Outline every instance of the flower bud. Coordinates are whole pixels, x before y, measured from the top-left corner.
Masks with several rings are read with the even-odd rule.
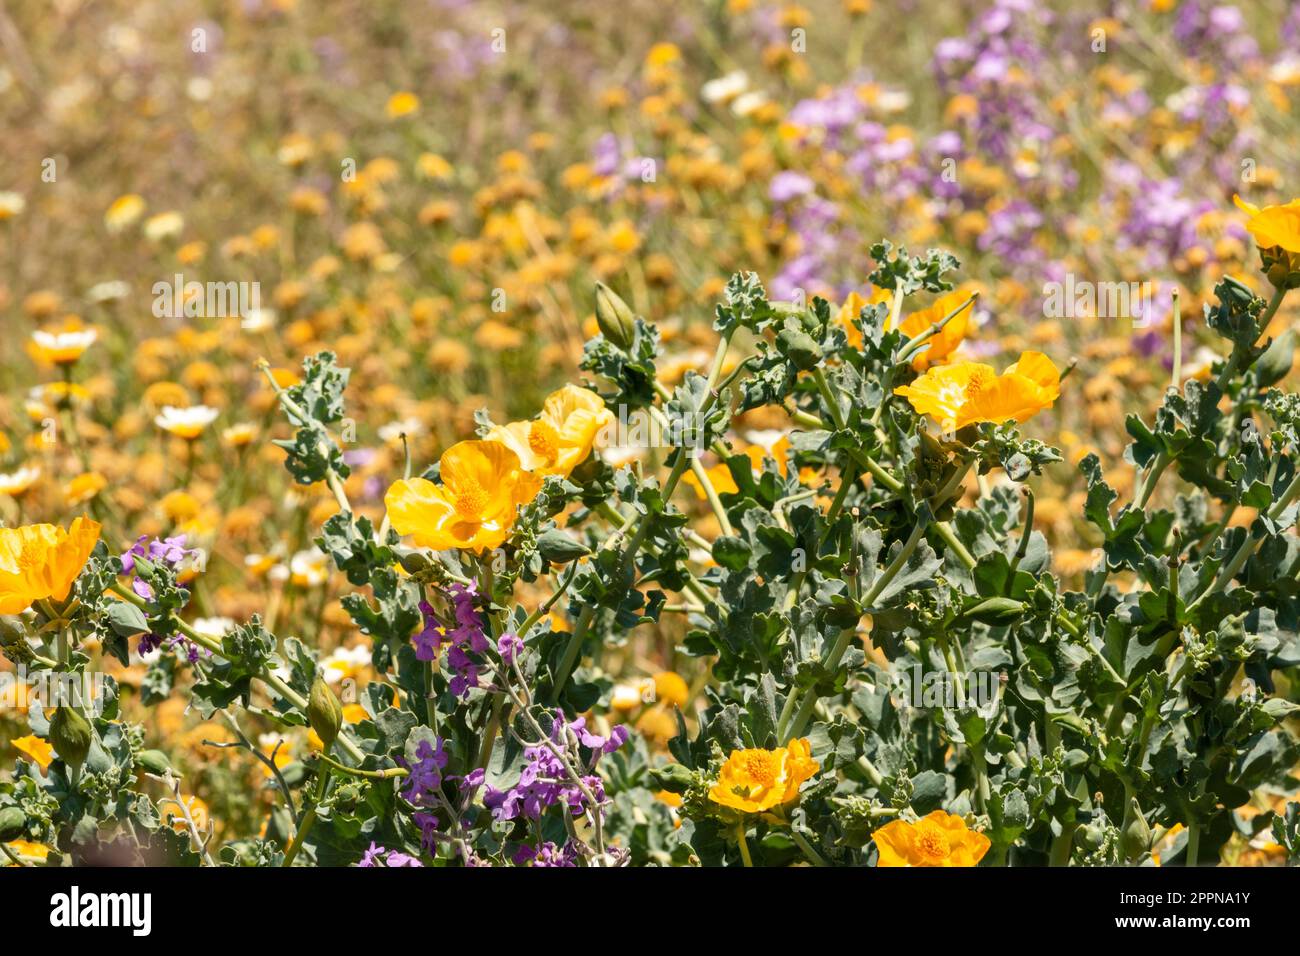
[[[327,752],[337,737],[342,724],[342,708],[340,702],[322,678],[318,676],[311,687],[308,704],[308,714],[311,727],[322,741]]]
[[[1139,809],[1135,798],[1130,798],[1121,834],[1121,851],[1126,859],[1135,860],[1150,849],[1152,837],[1150,828]]]
[[[55,752],[71,769],[74,781],[79,775],[80,769],[89,752],[93,737],[93,730],[87,719],[72,707],[64,706],[58,708],[50,723],[49,738]]]
[[[695,781],[695,774],[682,764],[672,763],[661,767],[651,768],[649,772],[651,779],[663,790],[673,793],[680,794],[686,791]]]
[[[1023,602],[1003,597],[992,597],[981,601],[963,612],[962,617],[993,626],[1007,626],[1016,622],[1023,615],[1024,607]]]
[[[635,330],[635,320],[631,310],[624,300],[603,283],[596,281],[595,309],[598,328],[608,341],[620,349],[626,350],[632,346]]]
[[[161,751],[154,749],[140,751],[135,757],[136,766],[148,772],[163,776],[171,769],[168,757]]]

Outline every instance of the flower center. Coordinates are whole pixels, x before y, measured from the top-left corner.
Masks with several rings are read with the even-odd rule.
[[[18,557],[18,564],[21,569],[28,569],[38,567],[44,563],[44,549],[40,547],[34,542],[29,541],[24,543],[23,547]]]
[[[931,859],[941,860],[947,857],[950,851],[949,841],[945,833],[938,827],[922,824],[916,837],[916,845],[923,855]]]
[[[965,391],[968,399],[973,398],[995,381],[995,377],[988,369],[982,368],[977,368],[973,370]]]
[[[770,786],[775,783],[777,774],[776,756],[766,751],[756,750],[747,752],[743,756],[742,766],[747,777],[755,784],[766,786]]]
[[[465,521],[479,521],[488,502],[488,494],[478,482],[472,479],[468,479],[461,483],[454,496],[453,505],[458,516]]]
[[[548,462],[554,461],[558,454],[558,447],[559,437],[554,427],[546,421],[539,419],[531,423],[529,431],[528,441],[530,449],[539,457]]]
[[[986,368],[976,368],[971,373],[971,379],[966,385],[966,401],[969,401],[993,383],[997,377]]]

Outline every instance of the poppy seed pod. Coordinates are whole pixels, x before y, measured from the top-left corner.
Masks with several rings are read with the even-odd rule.
[[[338,699],[322,678],[318,676],[311,687],[308,704],[308,714],[311,726],[322,741],[327,752],[337,737],[342,724],[342,708]]]
[[[93,730],[87,719],[73,708],[64,706],[58,708],[50,723],[49,738],[55,752],[71,769],[74,782],[79,776],[81,767],[89,752],[93,738]]]
[[[599,280],[596,284],[595,299],[595,308],[597,323],[602,335],[618,348],[625,350],[632,346],[635,330],[635,319],[631,310],[624,300]]]

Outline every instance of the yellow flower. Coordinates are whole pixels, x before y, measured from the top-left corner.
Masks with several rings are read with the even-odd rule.
[[[16,750],[25,755],[39,765],[42,772],[46,772],[54,757],[54,751],[52,746],[46,741],[39,737],[33,735],[30,735],[14,739],[10,743]]]
[[[593,444],[601,431],[614,422],[614,418],[596,393],[573,385],[567,385],[547,397],[539,418],[529,421],[513,422],[503,426],[494,426],[486,436],[488,440],[501,443],[515,453],[524,469],[537,475],[561,475],[566,477],[591,454]]]
[[[215,420],[219,413],[216,409],[203,405],[180,408],[172,406],[164,406],[160,414],[155,417],[155,424],[160,428],[178,437],[188,440],[193,440],[199,437],[209,424]]]
[[[984,834],[969,830],[961,817],[937,809],[914,824],[901,820],[896,820],[876,830],[872,836],[879,854],[878,867],[916,866],[929,867],[972,867],[978,864],[989,848],[990,840]]]
[[[107,480],[103,475],[94,471],[83,473],[74,477],[65,485],[63,490],[67,504],[74,507],[92,499],[107,486]]]
[[[126,194],[114,201],[105,214],[105,224],[110,232],[118,232],[136,221],[142,213],[145,207],[145,203],[142,197],[136,194]]]
[[[1250,216],[1247,225],[1247,229],[1261,249],[1278,247],[1289,252],[1300,253],[1300,199],[1295,199],[1285,205],[1260,207],[1250,204],[1234,194],[1234,204]]]
[[[421,103],[415,94],[408,91],[401,91],[393,94],[386,103],[386,112],[389,118],[398,118],[417,112]]]
[[[5,844],[15,855],[26,860],[43,862],[47,859],[50,852],[50,848],[42,844],[20,839],[9,842]],[[10,863],[7,865],[12,866],[17,865]]]
[[[1010,419],[1023,423],[1038,412],[1050,407],[1059,395],[1059,371],[1049,358],[1039,352],[1027,351],[1000,376],[983,363],[965,362],[930,369],[909,385],[896,388],[893,393],[904,396],[918,413],[929,415],[943,427],[956,430],[976,422],[1002,423]]]
[[[689,698],[689,688],[685,680],[678,673],[671,671],[665,671],[653,675],[657,701],[667,706],[684,707]]]
[[[710,789],[709,796],[713,802],[744,812],[759,813],[796,799],[801,784],[817,772],[819,765],[812,758],[808,739],[795,739],[785,747],[774,750],[750,749],[733,751],[722,768],[717,783]]]
[[[96,341],[98,334],[95,329],[82,327],[79,322],[72,321],[65,324],[64,328],[52,331],[36,330],[32,332],[28,348],[29,353],[39,362],[62,366],[75,364],[89,347]]]
[[[953,318],[939,331],[926,340],[927,348],[911,360],[915,371],[923,372],[932,365],[942,364],[948,359],[964,339],[967,333],[972,309],[968,308]],[[969,290],[958,289],[941,296],[928,308],[910,315],[900,323],[900,330],[910,338],[918,335],[937,324],[969,298]]]
[[[26,493],[42,475],[39,467],[32,467],[24,466],[11,473],[0,473],[0,494],[16,498]]]
[[[0,528],[0,614],[18,614],[40,599],[51,598],[63,602],[99,538],[101,525],[83,516],[75,519],[67,530],[50,524],[27,525],[16,528]]]
[[[718,495],[738,493],[739,489],[728,465],[724,462],[706,469],[706,474]],[[690,486],[701,501],[707,500],[707,494],[702,484],[693,472],[687,472],[683,477],[684,482]]]
[[[400,480],[391,487],[385,497],[385,505],[393,527],[399,534],[412,536],[418,546],[441,550],[456,548],[475,550],[498,547],[508,535],[517,507],[531,501],[540,488],[541,479],[521,468],[519,456],[500,441],[461,441],[445,451],[440,460],[441,486],[421,478]]]

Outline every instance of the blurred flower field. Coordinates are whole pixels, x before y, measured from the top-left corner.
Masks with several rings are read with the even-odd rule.
[[[0,841],[9,863],[316,865],[1283,865],[1300,854],[1296,667],[1300,665],[1293,346],[1300,287],[1300,8],[1282,1],[1140,0],[1118,4],[719,0],[687,4],[243,0],[229,4],[55,1],[0,10],[0,641]],[[41,697],[50,675],[104,676],[75,708]],[[931,667],[958,679],[955,700],[934,704],[907,682]],[[993,701],[967,699],[964,680],[993,674]]]

